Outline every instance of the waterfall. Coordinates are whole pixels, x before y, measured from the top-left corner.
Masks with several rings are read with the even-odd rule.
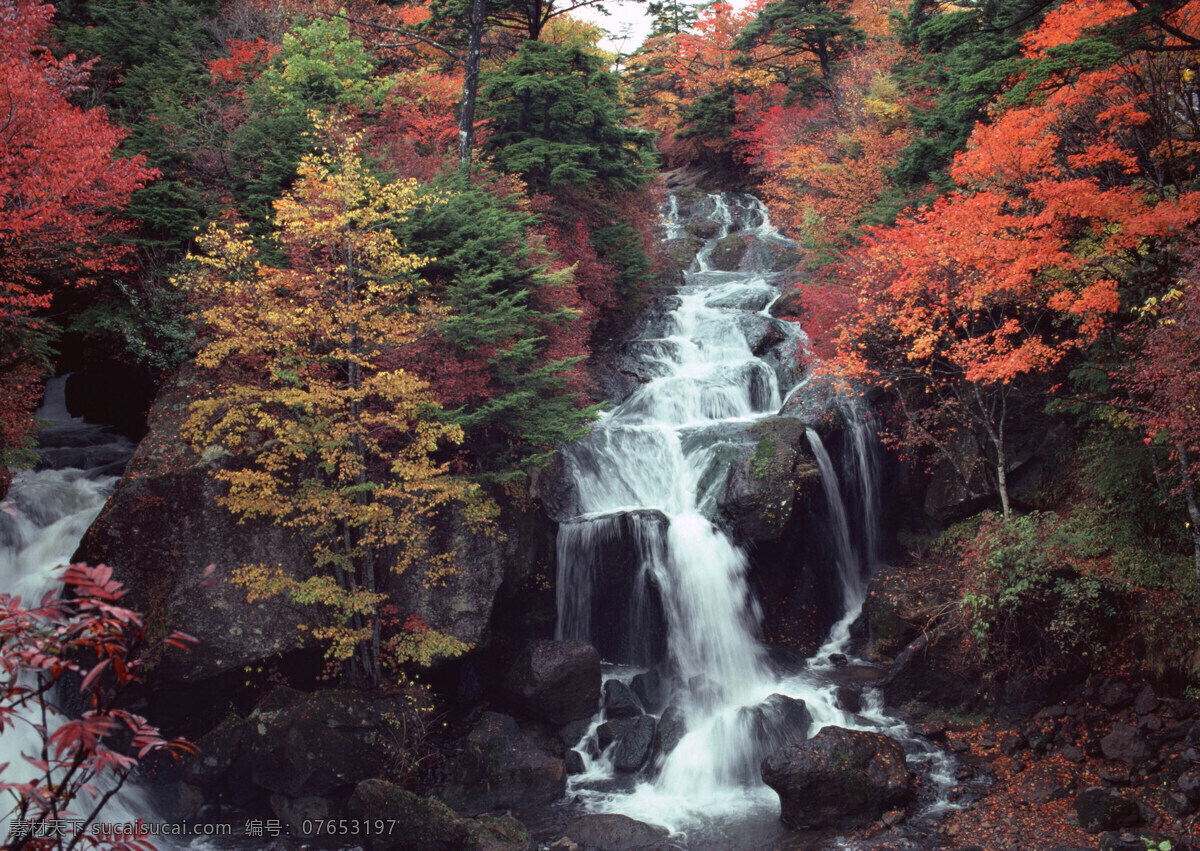
[[[103,507],[134,447],[128,440],[68,414],[65,402],[65,377],[48,381],[44,402],[36,414],[43,424],[39,433],[41,464],[38,470],[18,473],[0,512],[0,588],[31,605],[56,588],[55,568],[69,563],[85,532]],[[24,756],[38,756],[42,740],[30,725],[19,720],[0,735],[0,764],[8,763],[4,778],[13,782],[33,777]],[[127,786],[119,797],[109,801],[104,812],[104,821],[128,825],[150,814],[135,790]],[[0,835],[9,836],[12,812],[7,811],[0,822]],[[85,806],[76,807],[76,812],[91,808]]]
[[[800,329],[770,316],[766,309],[779,295],[770,266],[773,250],[791,245],[771,226],[766,208],[754,197],[722,195],[700,201],[717,233],[701,247],[683,285],[638,338],[625,345],[630,369],[644,380],[619,406],[604,415],[585,438],[564,450],[564,463],[575,490],[576,511],[560,525],[557,553],[558,637],[592,641],[609,662],[639,666],[668,684],[659,706],[644,707],[682,721],[686,730],[680,743],[633,777],[619,777],[608,754],[597,754],[595,722],[580,747],[586,771],[570,781],[569,791],[593,811],[621,813],[677,831],[718,830],[758,812],[774,827],[778,799],[758,778],[759,761],[788,738],[779,695],[803,700],[812,719],[811,733],[828,724],[865,729],[891,722],[879,710],[855,717],[839,709],[819,659],[799,671],[779,674],[760,641],[760,613],[746,583],[747,557],[713,519],[733,461],[745,462],[749,426],[781,411],[781,377],[795,381],[794,365],[756,357],[751,340],[769,325],[779,352],[795,353],[804,341]],[[823,652],[843,648],[878,555],[878,489],[873,426],[861,404],[842,404],[850,461],[848,488],[842,489],[835,464],[814,430],[807,432],[825,491],[846,612]],[[747,244],[737,272],[713,268],[718,243],[733,233]],[[685,233],[677,200],[670,199],[665,217],[669,237]],[[613,675],[630,680],[628,668]],[[757,847],[750,838],[736,847]]]

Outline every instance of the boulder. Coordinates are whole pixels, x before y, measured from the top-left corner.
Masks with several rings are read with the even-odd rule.
[[[1136,766],[1146,761],[1152,754],[1151,748],[1142,732],[1134,726],[1122,725],[1115,728],[1107,735],[1101,739],[1100,744],[1103,755],[1108,759],[1121,761],[1130,766]]]
[[[717,242],[708,258],[711,268],[722,271],[737,271],[741,264],[751,243],[751,238],[744,234],[730,234]]]
[[[396,829],[368,834],[363,837],[368,851],[458,851],[467,846],[469,832],[467,821],[461,818],[448,806],[435,798],[424,798],[393,784],[377,779],[370,779],[357,784],[347,804],[346,811],[348,818],[372,822],[382,819],[396,822]]]
[[[635,718],[642,715],[642,709],[637,698],[629,686],[617,679],[609,679],[604,683],[603,692],[603,707],[607,718]]]
[[[683,711],[677,705],[671,705],[661,715],[655,731],[655,751],[661,754],[670,754],[687,733],[686,722]]]
[[[1080,828],[1090,833],[1096,834],[1136,825],[1142,820],[1136,800],[1103,787],[1090,787],[1077,796],[1074,803]]]
[[[791,828],[825,828],[846,829],[866,824],[879,818],[887,811],[903,807],[911,796],[912,776],[906,765],[903,748],[894,739],[876,733],[827,726],[807,741],[778,749],[763,761],[761,771],[763,781],[780,795],[781,819]]]
[[[803,300],[803,292],[799,286],[793,286],[784,290],[780,296],[771,306],[769,311],[772,316],[781,319],[804,320],[806,312]]]
[[[249,716],[233,772],[246,772],[257,789],[291,798],[346,796],[358,782],[383,773],[386,756],[377,738],[385,723],[383,716],[391,711],[401,711],[388,702],[375,701],[363,693],[350,690],[330,690],[308,694],[280,686],[270,692]]]
[[[312,540],[283,524],[251,519],[242,522],[215,502],[225,488],[213,475],[238,460],[217,445],[197,454],[179,432],[192,400],[204,396],[206,378],[191,367],[182,369],[162,387],[149,416],[149,429],[106,507],[83,539],[75,559],[112,566],[115,577],[131,591],[124,603],[143,613],[152,632],[182,631],[199,639],[188,653],[170,653],[154,661],[156,682],[193,684],[304,648],[314,614],[279,596],[249,603],[245,590],[230,582],[234,571],[246,565],[282,566],[302,577],[312,568]],[[438,583],[429,584],[421,563],[401,574],[388,573],[385,589],[397,611],[419,614],[431,628],[473,645],[488,637],[497,595],[504,579],[520,577],[543,559],[532,551],[543,542],[550,524],[536,513],[504,504],[497,522],[502,535],[472,526],[460,511],[448,508],[426,526],[431,553],[457,552],[466,569],[441,573]],[[211,582],[205,571],[215,564]]]
[[[669,696],[670,684],[656,667],[646,672],[635,675],[631,680],[630,688],[646,711],[654,713],[660,711],[664,706]]]
[[[617,741],[613,758],[616,769],[625,772],[634,772],[641,768],[648,760],[652,752],[655,738],[656,722],[652,716],[642,714],[634,723]]]
[[[801,421],[787,417],[778,417],[761,421],[750,428],[749,433],[753,443],[744,462],[734,464],[730,469],[724,491],[718,502],[718,509],[732,524],[739,539],[755,541],[772,541],[780,537],[791,516],[798,488],[804,489],[819,482],[816,468],[806,456],[807,444],[804,439],[805,427]]]
[[[580,851],[648,851],[652,849],[665,849],[671,847],[665,841],[669,831],[660,827],[649,825],[620,814],[593,814],[581,817],[568,825],[565,834]]]
[[[578,719],[591,716],[597,710],[601,688],[600,656],[594,647],[581,641],[558,641],[543,639],[529,643],[514,663],[503,683],[504,689],[521,711],[530,717],[561,726]]]
[[[486,711],[467,739],[463,753],[448,768],[448,782],[442,793],[443,800],[465,815],[494,809],[519,808],[549,803],[563,797],[566,787],[566,773],[563,761],[543,751],[535,740],[523,733],[512,717]]]

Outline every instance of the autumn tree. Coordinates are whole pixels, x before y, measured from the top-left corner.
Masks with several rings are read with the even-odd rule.
[[[89,69],[69,56],[57,60],[43,44],[50,27],[53,7],[28,0],[3,0],[0,5],[5,31],[0,46],[0,140],[0,296],[0,466],[30,461],[23,451],[39,395],[40,380],[46,370],[54,329],[38,315],[64,287],[84,286],[128,267],[131,252],[113,238],[129,228],[118,214],[134,191],[146,185],[154,176],[140,156],[122,160],[114,154],[127,134],[111,125],[99,109],[83,110],[69,100],[83,88]]]
[[[328,606],[330,619],[315,632],[359,680],[378,684],[383,661],[379,607],[384,599],[384,570],[449,569],[451,554],[431,555],[424,546],[424,524],[434,512],[454,501],[471,500],[475,492],[433,459],[441,447],[462,441],[461,427],[439,420],[428,382],[397,365],[402,349],[428,330],[436,312],[421,298],[422,282],[415,273],[428,261],[411,253],[395,232],[424,199],[412,180],[381,183],[362,162],[357,135],[343,136],[335,124],[323,124],[328,149],[302,158],[297,185],[275,205],[274,233],[286,265],[260,262],[244,225],[212,226],[201,239],[195,271],[181,281],[194,297],[208,338],[196,361],[212,375],[212,392],[192,405],[184,431],[197,451],[231,456],[217,476],[228,487],[220,502],[241,519],[266,518],[313,539],[313,565],[244,565],[236,574],[250,596],[285,594],[298,603]]]

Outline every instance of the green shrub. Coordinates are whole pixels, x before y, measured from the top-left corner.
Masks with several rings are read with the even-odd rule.
[[[977,536],[964,547],[962,560],[966,578],[959,610],[974,647],[995,673],[1031,673],[1042,678],[1083,672],[1105,648],[1115,626],[1126,586],[1114,571],[1104,538],[1092,526],[1050,513],[1036,512],[1004,522],[994,515],[985,515]]]

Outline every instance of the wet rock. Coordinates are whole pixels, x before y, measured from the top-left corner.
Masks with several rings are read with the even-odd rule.
[[[904,806],[910,797],[912,777],[906,766],[903,749],[896,741],[880,734],[827,727],[806,742],[781,748],[766,758],[761,767],[763,781],[779,794],[781,802],[781,819],[792,828],[849,828],[875,821],[886,811]]]
[[[635,719],[626,718],[607,721],[599,726],[597,730],[597,737],[600,749],[605,751],[613,742],[618,740],[634,726]]]
[[[512,807],[518,808],[547,803],[559,799],[566,791],[566,774],[563,762],[542,750],[533,739],[522,732],[513,718],[493,712],[485,712],[468,738],[463,752],[448,769],[448,781],[441,797],[462,813],[476,813],[492,809]]]
[[[591,718],[581,718],[566,725],[559,731],[559,739],[564,746],[569,749],[578,746],[591,725]]]
[[[850,663],[846,655],[841,653],[835,653],[828,656],[828,661],[836,667],[845,667]]]
[[[1168,846],[1174,851],[1183,851],[1183,847],[1179,842],[1164,834],[1152,832],[1130,832],[1114,830],[1105,833],[1100,836],[1098,847],[1099,851],[1146,851],[1159,848],[1159,843],[1166,841],[1172,843]]]
[[[269,801],[271,810],[280,820],[286,828],[287,832],[294,836],[303,836],[312,831],[306,831],[305,827],[315,821],[324,821],[333,817],[334,809],[331,800],[321,797],[312,797],[292,798],[282,795],[271,795]]]
[[[809,461],[804,436],[805,424],[792,418],[780,417],[761,421],[748,429],[754,444],[745,461],[731,466],[725,488],[718,502],[718,508],[731,522],[738,537],[745,540],[772,541],[779,538],[791,517],[797,489],[819,484],[815,468]]]
[[[751,238],[744,234],[731,234],[718,241],[708,258],[710,266],[714,269],[722,271],[737,271],[741,264],[751,243]]]
[[[215,728],[196,741],[198,753],[188,759],[184,766],[184,777],[188,782],[204,788],[214,802],[220,801],[222,796],[227,795],[231,801],[238,801],[248,792],[250,781],[248,772],[242,772],[240,777],[233,776],[231,772],[240,749],[243,739],[249,728],[249,722],[240,715],[233,714],[228,716]]]
[[[663,843],[669,832],[663,828],[646,824],[620,814],[593,814],[584,816],[569,824],[564,833],[582,851],[637,851],[668,847]]]
[[[1099,833],[1137,825],[1141,820],[1140,810],[1135,800],[1102,787],[1091,787],[1078,795],[1074,804],[1080,828],[1090,833]]]
[[[348,802],[346,810],[349,818],[362,820],[395,819],[400,827],[389,833],[374,833],[364,837],[368,851],[458,851],[467,846],[469,832],[468,823],[443,802],[435,798],[424,798],[393,784],[377,779],[371,779],[358,784]]]
[[[739,713],[743,718],[743,722],[748,724],[754,738],[764,749],[763,755],[786,746],[803,742],[808,736],[808,732],[812,725],[812,718],[804,700],[779,694],[772,694],[756,707],[742,709]]]
[[[1200,802],[1200,770],[1194,769],[1188,769],[1180,774],[1177,779],[1176,784],[1180,791],[1187,796],[1191,800]]]
[[[649,712],[656,713],[662,709],[668,697],[669,684],[658,669],[654,669],[635,675],[630,684],[631,689],[643,706]]]
[[[669,754],[686,734],[686,724],[684,714],[678,706],[672,705],[667,708],[660,717],[655,733],[655,750],[662,754]]]
[[[635,718],[642,715],[642,708],[630,687],[615,679],[609,679],[604,683],[603,692],[603,705],[607,718]]]
[[[1142,732],[1135,727],[1124,725],[1114,728],[1112,732],[1102,738],[1100,744],[1104,756],[1108,759],[1121,761],[1131,766],[1137,766],[1149,759],[1152,753],[1151,749]]]
[[[529,644],[515,662],[504,682],[504,689],[520,709],[530,717],[563,726],[573,720],[592,716],[598,704],[601,684],[600,656],[592,645],[577,641],[537,640]]]
[[[644,765],[651,755],[655,736],[656,722],[652,716],[642,715],[633,724],[617,741],[614,754],[614,765],[620,772],[635,772]]]
[[[803,292],[797,285],[784,290],[778,299],[772,304],[769,312],[776,318],[784,319],[803,320],[806,312],[803,302]]]
[[[564,770],[569,775],[573,775],[583,773],[586,769],[583,755],[578,750],[572,749],[567,749],[564,759]]]
[[[861,696],[860,692],[848,686],[838,686],[835,692],[835,699],[838,706],[841,710],[849,713],[856,714],[860,712],[862,708]]]

